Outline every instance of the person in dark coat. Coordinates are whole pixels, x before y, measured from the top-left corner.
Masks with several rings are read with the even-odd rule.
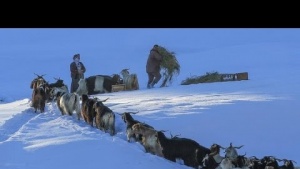
[[[148,79],[147,88],[153,88],[156,83],[158,83],[161,78],[160,69],[160,67],[163,57],[158,51],[158,45],[154,45],[150,52],[147,62],[146,67],[146,71],[148,75]]]
[[[77,89],[79,85],[78,84],[79,80],[84,78],[84,74],[86,71],[86,69],[83,63],[81,62],[80,61],[80,54],[75,54],[73,57],[73,61],[70,65],[70,69],[71,75],[72,80],[71,87],[70,91],[71,93],[76,92]]]

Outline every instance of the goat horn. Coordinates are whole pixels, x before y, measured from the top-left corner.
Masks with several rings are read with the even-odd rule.
[[[247,156],[246,155],[246,151],[244,155],[240,155],[243,157]]]
[[[177,134],[174,136],[173,137],[170,131],[171,138],[173,138],[181,135],[182,134]]]
[[[35,73],[33,73],[37,76],[39,77],[37,78],[41,78],[47,74],[39,75]]]
[[[291,161],[297,164],[296,161],[292,160],[282,159],[282,161],[286,162],[287,161]]]
[[[167,132],[169,130],[159,130],[162,132]]]
[[[233,147],[239,149],[245,145],[242,145],[238,147]]]
[[[45,76],[43,75],[39,75],[35,73],[34,74],[39,77]]]
[[[182,135],[180,134],[173,136],[170,131],[171,138],[173,138],[177,136],[178,136]]]
[[[127,69],[124,69],[120,72],[121,74],[126,71],[129,72],[129,69],[125,68]]]
[[[103,102],[107,101],[109,98],[106,99],[102,101],[102,100],[99,101]]]
[[[135,112],[128,112],[126,113],[133,114],[137,114],[139,111]]]
[[[178,134],[172,137],[170,138],[173,138],[181,135],[182,134]]]
[[[220,148],[225,149],[227,148],[225,148],[220,145],[219,144]]]
[[[252,156],[248,158],[253,158],[258,159],[256,156]]]

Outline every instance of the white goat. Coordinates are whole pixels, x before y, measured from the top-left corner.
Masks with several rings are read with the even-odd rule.
[[[233,169],[234,167],[234,165],[233,165],[231,160],[229,158],[225,157],[221,162],[219,166],[223,169]]]
[[[78,120],[80,120],[81,114],[80,102],[80,98],[78,94],[74,93],[70,93],[62,92],[61,89],[57,88],[55,88],[53,92],[57,99],[57,105],[62,115],[68,114],[71,116],[72,116],[74,111],[76,112]]]
[[[128,70],[130,69],[124,69],[121,72],[122,77],[123,75],[123,82],[125,85],[126,90],[138,90],[139,88],[138,78],[136,74],[130,74]]]

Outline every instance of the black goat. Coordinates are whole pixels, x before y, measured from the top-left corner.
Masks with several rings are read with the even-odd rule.
[[[183,160],[185,165],[196,168],[198,168],[199,164],[196,155],[197,153],[201,159],[203,153],[204,154],[210,153],[209,149],[202,146],[198,143],[192,139],[175,137],[171,139],[166,137],[161,131],[157,131],[157,139],[158,143],[162,148],[163,157],[171,161],[176,162],[177,157],[178,158]]]

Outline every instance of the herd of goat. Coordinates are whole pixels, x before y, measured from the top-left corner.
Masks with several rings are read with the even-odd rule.
[[[234,146],[230,143],[229,147],[223,147],[217,144],[213,144],[208,148],[201,145],[192,139],[175,136],[167,137],[164,133],[164,131],[158,131],[148,124],[136,120],[131,116],[138,112],[125,112],[121,114],[119,114],[126,125],[127,142],[139,142],[144,148],[146,152],[166,159],[175,162],[178,160],[182,160],[184,165],[198,169],[200,168],[207,169],[230,169],[234,168],[255,169],[295,169],[294,165],[295,161],[287,159],[279,159],[273,156],[265,156],[260,159],[254,156],[250,157],[246,157],[246,154],[240,156],[236,150],[244,146]],[[76,90],[79,92],[71,93],[68,92],[68,87],[63,82],[63,80],[59,79],[54,83],[49,84],[42,76],[38,75],[32,82],[30,88],[33,88],[32,97],[32,106],[36,111],[44,112],[46,103],[52,101],[56,101],[58,107],[62,115],[73,115],[73,112],[76,112],[78,120],[82,119],[88,124],[99,129],[104,132],[108,132],[112,136],[116,134],[115,127],[115,113],[108,107],[103,104],[107,99],[101,100],[95,97],[94,98],[88,97],[96,91],[94,90],[85,90],[87,92],[82,92],[82,90]],[[125,80],[131,82],[132,84],[135,78],[135,89],[138,89],[138,84],[136,76],[128,80],[126,75],[121,74],[123,75],[123,79],[116,75],[111,77],[99,75],[104,78],[94,77],[92,79],[101,79],[101,87],[108,89],[110,89],[104,79],[110,79],[108,85],[117,84],[122,84]],[[225,150],[225,156],[220,156],[220,151],[221,149]],[[92,81],[95,90],[96,82],[99,88],[99,82]],[[108,90],[98,90],[101,92],[112,92]],[[123,69],[127,71],[127,75],[129,75],[128,69]],[[283,164],[279,166],[279,162],[283,162]],[[85,79],[85,83],[90,82]]]

